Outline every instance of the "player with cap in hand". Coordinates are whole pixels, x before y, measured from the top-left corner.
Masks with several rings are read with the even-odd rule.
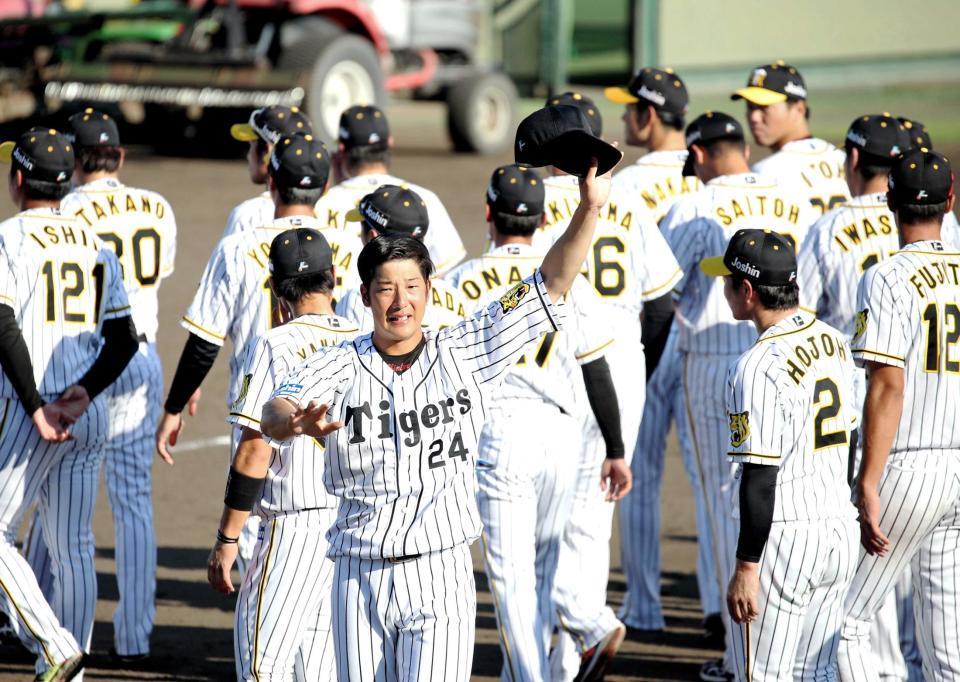
[[[427,205],[418,193],[406,186],[383,185],[361,199],[358,207],[347,212],[346,221],[360,223],[361,240],[365,245],[380,235],[409,236],[425,243],[430,230],[430,218]],[[423,319],[425,328],[438,330],[456,324],[466,317],[466,307],[464,298],[455,287],[441,277],[433,276],[431,280],[430,298]],[[365,333],[371,332],[374,326],[371,310],[360,289],[348,290],[337,302],[337,312],[357,326]]]
[[[796,68],[779,60],[774,63],[755,67],[751,72],[747,85],[730,95],[733,100],[744,99],[747,104],[747,119],[752,136],[757,144],[770,150],[772,154],[754,164],[753,171],[774,178],[778,183],[790,186],[823,214],[850,198],[843,174],[844,153],[829,142],[812,136],[809,127],[809,110],[807,89],[803,78]]]
[[[867,390],[863,421],[863,453],[852,496],[860,515],[861,547],[857,569],[846,600],[846,613],[839,654],[841,680],[878,679],[870,642],[871,621],[906,566],[910,564],[914,588],[914,611],[925,680],[960,678],[960,664],[955,654],[960,646],[960,615],[954,605],[960,501],[960,434],[954,426],[960,407],[960,363],[955,342],[960,324],[960,253],[941,241],[942,216],[954,206],[953,175],[949,161],[938,153],[914,148],[897,159],[889,174],[887,200],[900,236],[900,250],[865,272],[858,289],[855,331],[851,344],[856,362],[867,369]]]
[[[249,143],[246,158],[251,183],[265,188],[262,193],[240,203],[229,213],[223,237],[258,227],[272,221],[274,213],[274,203],[267,185],[269,178],[268,164],[273,147],[281,137],[312,133],[312,123],[303,111],[296,107],[273,105],[252,110],[247,122],[233,124],[230,129],[231,137],[237,141]]]
[[[719,282],[707,278],[698,268],[701,258],[722,251],[738,230],[756,228],[771,229],[789,237],[794,245],[802,244],[813,213],[809,203],[765,177],[749,170],[748,151],[740,123],[725,113],[707,112],[697,117],[686,129],[685,135],[689,151],[683,173],[695,173],[705,185],[701,191],[679,198],[660,224],[685,276],[673,291],[677,304],[678,346],[682,359],[682,382],[692,457],[698,468],[711,529],[719,593],[723,594],[732,571],[736,533],[732,504],[735,468],[726,458],[728,434],[723,400],[727,367],[756,340],[755,330],[749,323],[733,319]],[[726,632],[726,662],[708,661],[701,670],[701,679],[722,682],[732,673],[732,637],[727,613],[721,612]]]
[[[723,278],[723,293],[734,319],[752,322],[760,338],[728,368],[725,396],[729,425],[727,449],[730,459],[739,469],[739,533],[736,549],[736,566],[726,594],[729,612],[735,623],[733,661],[737,680],[837,679],[837,653],[844,598],[855,567],[857,528],[845,478],[848,450],[859,417],[853,387],[854,366],[846,335],[800,309],[794,243],[770,229],[742,229],[733,235],[722,256],[708,256],[699,264],[703,275]]]
[[[333,642],[330,629],[333,562],[327,558],[325,534],[336,518],[337,499],[327,493],[323,485],[324,455],[322,444],[312,439],[299,439],[274,451],[260,436],[259,409],[278,387],[280,378],[318,349],[333,346],[354,336],[360,331],[346,320],[334,314],[332,304],[335,275],[332,249],[321,232],[302,227],[280,232],[269,245],[269,285],[289,322],[266,331],[249,344],[242,371],[244,377],[240,394],[232,406],[227,422],[243,429],[227,481],[223,513],[208,564],[208,581],[216,590],[229,595],[235,590],[229,574],[237,555],[239,536],[250,513],[260,515],[265,529],[255,548],[249,568],[245,571],[237,600],[234,638],[237,680],[285,678],[296,668],[296,680],[334,681]]]
[[[584,391],[600,428],[608,455],[599,473],[600,485],[610,498],[618,498],[630,491],[629,471],[621,466],[623,447],[616,390],[604,354],[613,341],[607,312],[587,280],[577,277],[566,299],[568,323],[562,331],[548,333],[508,371],[501,390],[491,400],[478,449],[478,504],[483,525],[482,544],[484,564],[495,603],[505,680],[548,680],[550,640],[556,622],[553,589],[560,545],[572,503],[580,453]],[[447,276],[477,311],[483,309],[518,281],[534,272],[544,253],[532,244],[533,235],[544,221],[544,187],[540,176],[530,167],[511,165],[495,168],[486,191],[486,217],[493,248],[482,257],[461,264]],[[589,679],[600,679],[599,661],[595,661]]]
[[[380,108],[370,105],[355,105],[345,110],[340,117],[337,145],[333,162],[334,184],[316,207],[317,215],[327,227],[336,227],[352,232],[357,228],[347,219],[347,214],[358,206],[361,199],[382,185],[407,186],[425,202],[431,227],[424,240],[438,273],[442,274],[462,260],[466,253],[459,235],[445,207],[436,194],[427,189],[390,174],[392,158],[393,140],[386,115]]]
[[[0,390],[3,400],[3,428],[0,434],[0,488],[3,492],[0,521],[0,609],[8,615],[25,645],[37,658],[38,681],[70,680],[79,672],[92,632],[97,589],[92,523],[95,494],[77,502],[62,494],[74,476],[86,476],[86,469],[97,470],[108,433],[108,418],[103,391],[121,375],[138,345],[117,258],[84,222],[60,212],[61,199],[68,193],[75,162],[74,144],[55,129],[32,128],[13,142],[0,143],[0,159],[10,164],[8,190],[21,212],[0,224]],[[23,514],[35,502],[49,548],[54,579],[49,606],[32,571],[13,543]]]

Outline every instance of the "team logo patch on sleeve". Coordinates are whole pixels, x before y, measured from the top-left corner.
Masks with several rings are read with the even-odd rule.
[[[855,331],[852,339],[857,339],[865,333],[867,327],[868,315],[868,309],[864,309],[856,314],[855,321]]]
[[[729,416],[729,422],[731,434],[730,438],[731,446],[736,448],[742,445],[748,437],[750,432],[749,425],[749,413],[745,411],[740,413],[731,413]]]
[[[506,313],[516,308],[521,300],[530,292],[530,285],[525,282],[520,282],[512,288],[503,296],[499,300],[503,312]]]
[[[248,394],[249,388],[252,378],[252,374],[246,374],[243,378],[239,393],[232,406],[233,409],[239,409],[243,404]]]
[[[279,386],[275,394],[277,397],[284,396],[295,397],[300,395],[303,391],[303,385],[294,383],[285,383]]]

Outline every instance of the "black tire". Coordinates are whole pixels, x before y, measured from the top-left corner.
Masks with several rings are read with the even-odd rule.
[[[517,91],[512,81],[505,75],[498,73],[485,73],[469,77],[450,87],[447,93],[447,125],[450,138],[456,151],[492,154],[502,151],[512,143],[515,130]]]
[[[306,74],[307,91],[304,100],[305,108],[313,121],[314,131],[328,143],[336,139],[339,117],[342,110],[354,104],[362,103],[375,104],[382,108],[386,106],[386,93],[378,56],[372,44],[360,36],[342,32],[320,18],[321,24],[283,51],[278,61],[279,68]]]

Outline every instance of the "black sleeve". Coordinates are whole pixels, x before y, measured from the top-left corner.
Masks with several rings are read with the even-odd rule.
[[[606,446],[607,459],[622,459],[624,455],[624,444],[622,439],[619,408],[616,390],[613,383],[608,364],[604,357],[581,366],[589,403],[597,421]]]
[[[137,351],[139,343],[132,317],[126,316],[104,321],[102,328],[104,343],[94,363],[77,384],[85,388],[91,401],[117,379],[129,363],[130,360]]]
[[[770,532],[774,508],[776,479],[778,468],[774,466],[745,463],[742,467],[739,495],[740,511],[740,527],[736,558],[743,561],[759,562]]]
[[[674,313],[673,295],[669,293],[644,304],[641,322],[642,334],[642,341],[645,355],[647,380],[649,380],[657,366],[668,338]]]
[[[173,415],[182,412],[187,402],[203,381],[213,364],[221,346],[209,342],[191,333],[186,342],[179,361],[165,405],[165,411]]]
[[[9,379],[28,415],[32,415],[44,403],[38,392],[34,377],[31,358],[20,328],[17,323],[14,311],[9,305],[0,305],[0,367]]]
[[[857,472],[855,471],[856,455],[859,438],[859,429],[850,430],[849,439],[848,468],[847,477],[848,485],[852,487]]]

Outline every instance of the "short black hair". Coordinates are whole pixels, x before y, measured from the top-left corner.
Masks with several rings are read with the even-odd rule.
[[[810,115],[810,110],[809,103],[807,100],[788,96],[786,103],[789,105],[794,105],[804,101],[805,107],[805,119],[809,121]]]
[[[312,206],[318,202],[324,193],[324,187],[306,189],[298,187],[284,187],[278,184],[277,185],[280,203],[286,205],[308,205]]]
[[[751,281],[752,288],[757,292],[760,303],[768,310],[788,310],[799,307],[799,287],[796,281],[782,285],[763,285]],[[746,278],[735,273],[731,275],[734,288],[738,288]]]
[[[857,172],[863,179],[869,181],[877,177],[889,175],[894,159],[884,157],[866,152],[847,140],[844,145],[846,153],[849,156],[852,149],[858,149],[858,167]]]
[[[293,303],[299,302],[308,294],[316,293],[331,294],[335,285],[335,280],[333,268],[309,275],[288,278],[280,281],[273,280],[274,291],[278,297]]]
[[[352,167],[359,167],[371,164],[382,164],[389,166],[391,162],[391,151],[389,147],[376,145],[372,146],[368,145],[362,145],[354,147],[348,147],[345,151],[348,164]]]
[[[517,236],[530,236],[534,234],[539,227],[542,221],[542,214],[534,215],[521,216],[499,212],[494,212],[491,210],[492,221],[497,231],[502,234]]]
[[[666,111],[653,107],[664,126],[683,132],[686,126],[685,115]],[[637,114],[641,110],[653,105],[643,100],[631,104],[630,106],[634,108],[634,113]]]
[[[697,142],[695,144],[700,145],[706,152],[710,158],[715,158],[723,155],[732,150],[739,152],[741,154],[745,153],[746,145],[745,139],[741,138],[722,138],[703,143]]]
[[[76,147],[76,158],[84,173],[106,172],[113,173],[120,169],[122,151],[119,146],[96,146],[94,147]]]
[[[926,205],[908,204],[904,204],[898,205],[894,202],[899,221],[901,225],[910,225],[935,219],[942,221],[947,209],[947,202]]]
[[[57,182],[34,179],[23,175],[23,181],[22,190],[25,197],[32,200],[49,201],[57,201],[61,200],[70,192],[71,186],[70,181]],[[18,169],[15,165],[11,165],[10,172],[11,179]]]
[[[379,235],[364,246],[359,255],[357,265],[361,280],[364,286],[369,288],[378,267],[387,262],[398,260],[415,260],[425,281],[429,281],[435,271],[429,252],[424,244],[416,238],[410,236],[390,235]]]

